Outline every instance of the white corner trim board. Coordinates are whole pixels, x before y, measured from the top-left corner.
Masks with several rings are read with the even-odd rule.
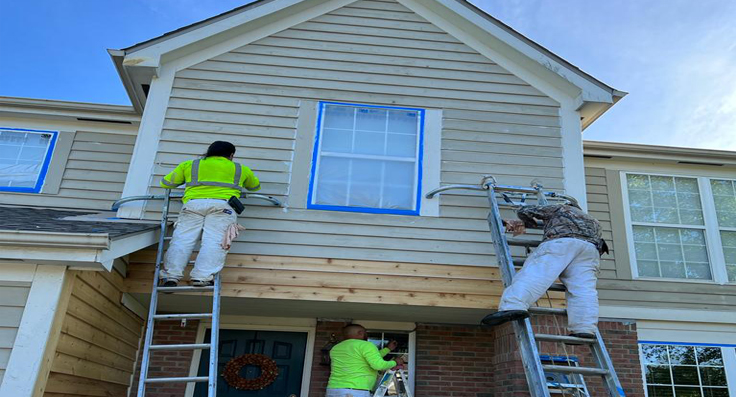
[[[153,77],[146,106],[142,118],[131,161],[123,190],[122,197],[145,195],[148,191],[148,186],[153,174],[156,156],[170,95],[173,85],[175,74],[174,69],[162,65],[158,77]],[[117,216],[121,218],[138,219],[143,217],[146,201],[134,201],[123,205],[118,211]]]
[[[47,376],[44,372],[47,348],[52,335],[52,329],[59,307],[67,269],[62,266],[38,266],[35,273],[15,341],[0,389],[0,396],[27,397],[38,396],[37,389],[39,381]]]

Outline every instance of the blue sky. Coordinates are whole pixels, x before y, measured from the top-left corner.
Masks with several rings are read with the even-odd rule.
[[[606,83],[630,94],[584,132],[585,139],[736,150],[736,23],[736,2],[729,0],[623,0],[601,1],[579,0],[472,0],[475,4],[529,37]],[[130,104],[105,49],[122,48],[241,5],[243,0],[26,0],[0,2],[0,95],[120,104]]]

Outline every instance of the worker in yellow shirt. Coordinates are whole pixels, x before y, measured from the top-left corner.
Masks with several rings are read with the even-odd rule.
[[[390,369],[405,364],[400,357],[389,362],[382,358],[397,347],[395,340],[389,343],[387,348],[380,350],[372,343],[368,341],[366,329],[359,324],[350,324],[343,329],[344,340],[336,345],[330,350],[331,370],[326,393],[326,397],[370,397],[370,391],[376,383],[378,371]]]
[[[222,245],[223,238],[228,229],[237,222],[237,213],[242,212],[242,205],[238,200],[243,188],[252,191],[260,190],[260,182],[250,169],[232,161],[236,150],[234,144],[224,141],[216,141],[210,145],[203,159],[190,160],[181,163],[161,181],[161,186],[170,189],[186,183],[183,205],[164,259],[164,268],[160,273],[159,285],[169,287],[177,286],[197,242],[201,238],[201,247],[190,275],[192,285],[201,287],[213,285],[213,276],[223,268],[227,251]]]

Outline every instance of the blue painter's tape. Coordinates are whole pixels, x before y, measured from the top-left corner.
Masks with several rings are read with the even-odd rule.
[[[617,390],[619,394],[619,396],[624,397],[625,397],[625,393],[623,389],[624,388],[618,387],[617,386]]]

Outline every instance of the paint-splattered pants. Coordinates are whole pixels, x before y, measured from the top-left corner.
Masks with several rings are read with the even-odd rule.
[[[370,397],[371,395],[369,391],[350,389],[326,389],[326,397]]]
[[[599,270],[600,256],[596,247],[589,242],[572,238],[560,238],[543,242],[526,260],[521,270],[516,274],[510,287],[506,288],[502,296],[499,310],[526,310],[544,295],[557,278],[566,286],[567,292],[568,328],[571,333],[596,333],[599,309],[596,285]]]
[[[165,256],[164,265],[159,277],[180,280],[183,276],[183,272],[197,243],[201,239],[201,245],[193,269],[190,274],[190,279],[207,281],[212,279],[214,274],[222,270],[228,250],[222,248],[221,244],[225,233],[228,227],[237,221],[237,215],[225,200],[211,199],[194,199],[189,201],[183,206],[174,230],[173,236]]]

